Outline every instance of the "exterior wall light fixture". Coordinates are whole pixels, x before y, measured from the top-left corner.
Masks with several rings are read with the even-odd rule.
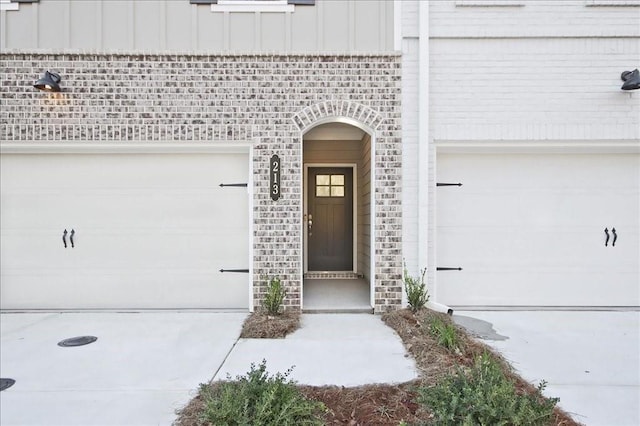
[[[61,90],[59,83],[60,83],[61,79],[60,75],[58,73],[47,71],[45,71],[40,79],[34,83],[34,87],[40,90],[51,92],[60,92]]]
[[[637,68],[633,71],[625,71],[621,74],[621,78],[624,82],[621,89],[626,91],[640,89],[640,72]]]

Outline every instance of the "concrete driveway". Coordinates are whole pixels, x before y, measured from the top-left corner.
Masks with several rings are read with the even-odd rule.
[[[0,393],[0,424],[7,425],[169,425],[176,418],[175,410],[184,406],[196,393],[200,383],[247,373],[251,364],[266,359],[270,373],[283,372],[295,366],[291,378],[301,383],[351,386],[368,383],[400,382],[417,378],[414,361],[408,357],[399,337],[376,316],[363,314],[302,315],[302,328],[284,339],[238,339],[246,314],[230,313],[124,313],[0,314],[1,338],[0,377],[16,379],[15,385]],[[86,346],[64,348],[57,345],[60,340],[83,335],[97,336],[99,340]]]
[[[535,312],[467,311],[455,311],[454,320],[475,330],[484,337],[484,341],[504,355],[525,379],[536,384],[543,379],[549,383],[544,394],[560,398],[560,406],[577,420],[589,426],[640,426],[640,312],[615,312],[539,311]]]
[[[0,376],[17,380],[12,387],[0,393],[0,425],[170,425],[175,418],[175,410],[182,407],[192,398],[200,383],[210,381],[236,342],[246,315],[242,313],[42,313],[0,314],[1,347],[0,358]],[[98,341],[85,346],[64,348],[57,345],[60,340],[83,335],[98,336]]]

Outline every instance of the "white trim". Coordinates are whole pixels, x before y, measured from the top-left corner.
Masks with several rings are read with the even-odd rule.
[[[310,163],[304,164],[303,185],[303,273],[310,272],[324,272],[322,271],[308,271],[308,238],[306,217],[308,217],[308,190],[304,190],[307,186],[309,168],[352,168],[352,206],[353,204],[352,231],[353,235],[352,252],[353,259],[352,268],[350,272],[357,273],[358,265],[358,243],[357,234],[358,228],[357,223],[358,214],[357,203],[358,199],[357,194],[357,164],[353,163]]]
[[[521,7],[525,6],[524,1],[512,0],[455,0],[455,7]]]
[[[18,3],[11,2],[10,0],[0,0],[0,11],[15,11],[19,10],[19,8],[20,4]]]
[[[370,137],[370,182],[370,240],[369,244],[370,248],[370,252],[369,256],[370,262],[369,280],[370,284],[370,304],[375,314],[375,298],[376,294],[375,290],[376,278],[376,262],[377,260],[375,255],[376,243],[376,200],[375,196],[377,187],[376,182],[377,173],[376,172],[376,135],[373,131],[368,133]],[[402,243],[400,243],[400,248],[402,247]]]
[[[417,270],[413,273],[418,273],[424,267],[430,268],[428,244],[429,238],[429,175],[430,170],[429,161],[430,140],[429,129],[429,28],[429,2],[419,2],[419,54],[418,109],[418,239]]]
[[[89,141],[80,141],[76,142],[52,143],[11,142],[0,144],[0,154],[15,153],[32,154],[54,154],[58,153],[73,154],[113,154],[146,153],[155,154],[188,153],[245,153],[250,151],[253,145],[249,142],[241,143],[186,143],[164,142],[132,143],[109,143]]]
[[[585,6],[590,7],[640,7],[640,0],[586,0]]]
[[[394,2],[394,50],[398,51],[402,51],[402,0],[393,0]]]
[[[211,12],[293,12],[295,7],[296,6],[288,4],[286,0],[262,0],[264,1],[256,0],[219,0],[217,4],[211,4]]]
[[[434,142],[438,153],[484,153],[488,154],[499,153],[613,153],[640,153],[640,140],[594,140],[590,141],[580,140],[542,140],[538,141],[520,140],[490,140],[472,141],[438,140]]]
[[[254,151],[252,144],[249,149],[249,165],[247,187],[249,212],[248,216],[249,224],[248,223],[249,235],[248,266],[249,272],[248,276],[249,294],[249,312],[254,312],[254,294],[253,277],[254,269],[253,265],[254,261],[254,201],[254,177],[253,171]]]

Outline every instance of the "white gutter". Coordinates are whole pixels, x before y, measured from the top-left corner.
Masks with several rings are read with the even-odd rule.
[[[428,31],[429,13],[429,1],[420,1],[419,6],[419,40],[418,63],[419,67],[418,76],[418,213],[418,268],[425,268],[428,264],[428,252],[429,204],[428,200],[429,188],[429,35]]]
[[[418,208],[419,212],[418,229],[418,265],[428,265],[429,261],[428,243],[429,239],[429,176],[430,172],[429,155],[430,146],[429,129],[429,21],[429,1],[419,1],[419,56],[418,89],[419,93],[418,104]],[[450,307],[434,301],[430,301],[425,305],[430,309],[452,315],[453,311]],[[432,299],[437,299],[437,294],[433,284],[427,287]],[[429,265],[431,268],[435,269],[435,265]]]

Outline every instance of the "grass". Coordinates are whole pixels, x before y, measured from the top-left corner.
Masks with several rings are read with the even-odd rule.
[[[458,337],[458,332],[453,324],[444,320],[439,317],[435,317],[427,324],[423,324],[423,327],[428,327],[431,334],[437,341],[439,345],[455,352],[460,353],[460,343]]]
[[[296,386],[307,399],[322,402],[327,409],[320,415],[325,425],[414,425],[448,424],[438,421],[436,414],[419,401],[424,400],[424,390],[445,384],[461,371],[471,371],[475,363],[484,356],[489,357],[491,364],[509,382],[499,382],[503,390],[512,387],[516,394],[538,401],[539,389],[518,376],[504,359],[482,343],[472,338],[446,315],[423,309],[413,312],[409,308],[384,314],[382,320],[400,336],[406,349],[416,362],[420,378],[414,381],[395,385],[371,385],[348,388],[337,386]],[[176,426],[211,425],[202,421],[200,416],[205,411],[204,390],[179,413]],[[278,330],[269,320],[257,317],[245,323],[245,328],[253,327],[251,333],[265,337]],[[549,420],[533,424],[561,426],[580,425],[556,406]],[[279,332],[269,337],[278,337],[283,333]],[[206,388],[213,385],[202,385]]]

